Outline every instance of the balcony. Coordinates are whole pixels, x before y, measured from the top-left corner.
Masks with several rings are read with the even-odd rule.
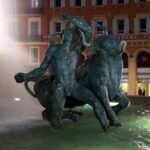
[[[42,35],[22,35],[24,36],[20,36],[17,38],[19,42],[43,42],[43,40]]]
[[[19,10],[18,9],[18,14],[42,14],[43,12],[43,8],[23,8]]]
[[[150,33],[134,33],[136,34],[132,33],[134,34],[125,34],[119,35],[121,34],[116,35],[119,39],[128,40],[143,40],[150,39]]]

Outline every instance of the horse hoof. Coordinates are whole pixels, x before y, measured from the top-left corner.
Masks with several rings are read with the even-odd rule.
[[[83,113],[76,113],[78,114],[74,114],[71,119],[73,122],[76,122],[81,118],[82,114]]]
[[[44,110],[42,113],[43,120],[47,120],[47,121],[51,122],[51,119],[49,115],[47,110]]]
[[[52,123],[52,128],[57,129],[61,129],[62,127],[62,125],[53,125]]]
[[[118,126],[118,127],[122,126],[121,123],[117,122],[110,122],[110,126]]]
[[[62,124],[56,121],[51,123],[52,128],[57,129],[58,129],[62,128]]]
[[[103,127],[103,129],[106,133],[109,129],[109,126],[105,127]]]

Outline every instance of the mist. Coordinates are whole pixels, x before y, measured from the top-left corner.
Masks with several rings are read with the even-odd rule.
[[[21,46],[20,42],[15,41],[9,36],[7,23],[6,20],[5,12],[2,11],[1,7],[3,7],[4,6],[0,6],[0,20],[1,20],[0,25],[0,124],[7,123],[22,121],[29,119],[41,119],[41,113],[43,109],[41,105],[39,103],[37,99],[31,97],[27,92],[24,87],[24,84],[20,84],[16,83],[14,79],[14,75],[19,72],[23,72],[25,73],[31,71],[32,68],[33,70],[33,67],[29,65],[29,61],[28,50]]]

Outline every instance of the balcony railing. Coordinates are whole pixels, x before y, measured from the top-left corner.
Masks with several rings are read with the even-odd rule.
[[[42,36],[40,35],[26,35],[22,36],[20,36],[16,39],[20,42],[42,42],[43,40]]]
[[[18,14],[42,14],[43,12],[43,8],[23,8],[19,10],[18,9]]]
[[[150,39],[150,33],[137,33],[133,34],[125,34],[121,35],[119,34],[115,35],[120,39],[129,40],[141,40]]]

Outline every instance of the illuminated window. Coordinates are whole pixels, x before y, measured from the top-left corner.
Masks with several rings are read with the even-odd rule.
[[[41,8],[42,2],[42,0],[31,0],[31,7],[34,8]]]
[[[150,68],[150,54],[147,52],[140,52],[137,57],[137,67],[140,68]]]
[[[147,28],[146,22],[146,18],[142,19],[139,20],[140,24],[139,22],[140,26],[140,32],[146,32]]]
[[[35,47],[32,47],[30,50],[30,62],[34,64],[40,63],[39,62],[39,48]]]
[[[118,33],[124,33],[125,26],[124,23],[126,21],[122,20],[118,20],[117,24],[118,22]]]

